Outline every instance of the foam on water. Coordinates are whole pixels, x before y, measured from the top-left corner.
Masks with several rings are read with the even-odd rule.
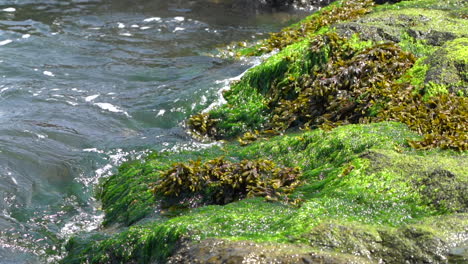
[[[101,95],[98,94],[94,94],[96,95],[93,95],[85,97],[85,101],[88,102],[90,102],[94,100],[95,99]]]
[[[3,46],[9,44],[13,42],[13,40],[9,39],[1,41],[0,42],[0,46]]]
[[[15,12],[16,10],[16,8],[10,7],[8,8],[1,9],[3,10],[1,11],[8,12]]]
[[[128,117],[130,117],[130,115],[125,111],[109,103],[105,103],[99,102],[100,103],[95,103],[93,104],[104,110],[106,110],[110,112],[118,113],[122,113],[126,115]]]
[[[151,22],[157,22],[161,21],[161,18],[159,17],[150,17],[152,18],[147,18],[142,21],[144,22],[148,22],[146,23]]]
[[[49,71],[43,71],[43,74],[50,77],[55,77],[54,73],[53,73]]]

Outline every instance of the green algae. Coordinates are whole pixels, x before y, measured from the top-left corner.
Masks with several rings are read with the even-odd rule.
[[[437,10],[458,10],[462,8],[466,8],[468,5],[466,1],[458,0],[446,0],[442,1],[434,0],[405,0],[407,1],[402,1],[398,3],[390,5],[389,4],[376,6],[375,10],[380,11],[395,10],[409,8],[434,9]]]
[[[145,263],[156,258],[169,255],[177,240],[185,237],[194,240],[201,240],[211,237],[235,240],[248,240],[260,242],[306,243],[305,235],[320,224],[333,219],[339,219],[344,222],[354,222],[369,225],[401,226],[432,215],[466,210],[466,197],[462,187],[457,190],[458,194],[452,196],[454,189],[444,189],[435,183],[427,182],[428,176],[435,171],[450,171],[453,181],[445,181],[452,186],[465,186],[468,176],[464,169],[467,159],[466,155],[449,151],[414,151],[406,143],[406,139],[414,139],[418,137],[405,126],[398,123],[385,122],[365,125],[351,125],[338,127],[328,132],[320,130],[316,130],[273,138],[267,141],[261,141],[242,148],[229,144],[225,146],[225,155],[239,159],[251,159],[261,157],[267,157],[284,166],[299,166],[304,172],[304,183],[290,196],[302,199],[303,203],[299,208],[275,202],[267,202],[262,198],[247,199],[221,206],[213,205],[190,210],[176,217],[160,219],[148,224],[138,225],[110,238],[94,242],[80,250],[75,250],[79,245],[69,244],[71,254],[69,258],[85,259],[91,263],[98,263],[102,260],[115,259],[125,262],[138,261]],[[158,156],[153,156],[145,162],[159,164]],[[440,189],[448,197],[433,195],[435,189]],[[160,241],[173,241],[165,244],[165,249],[158,249]],[[118,173],[116,177],[124,177]]]
[[[468,23],[465,19],[451,18],[448,13],[444,10],[429,9],[411,8],[407,7],[398,9],[398,4],[394,6],[395,10],[385,10],[381,11],[378,9],[366,16],[363,20],[369,26],[377,26],[386,27],[389,29],[395,28],[397,33],[402,29],[401,25],[392,25],[389,23],[399,21],[408,24],[408,29],[415,31],[425,32],[432,31],[448,32],[458,36],[466,35],[466,28]]]
[[[209,238],[237,241],[307,245],[305,251],[356,255],[372,261],[388,260],[398,264],[405,261],[416,263],[444,261],[452,248],[466,243],[468,174],[466,170],[468,141],[466,130],[468,106],[463,90],[453,91],[453,87],[463,86],[466,79],[457,84],[436,82],[431,79],[436,63],[430,60],[437,54],[442,54],[452,62],[457,61],[459,76],[465,76],[466,54],[466,38],[458,38],[464,35],[463,1],[449,0],[445,2],[429,0],[413,0],[391,5],[377,6],[371,14],[362,19],[371,17],[379,27],[378,16],[404,17],[408,27],[417,27],[414,31],[392,30],[402,50],[413,53],[419,58],[406,72],[393,78],[385,102],[372,105],[366,113],[375,120],[396,120],[403,123],[387,122],[340,126],[326,130],[298,131],[285,135],[260,140],[268,126],[270,107],[283,99],[293,100],[301,88],[297,83],[307,73],[320,71],[334,56],[327,45],[311,51],[311,44],[317,36],[317,31],[298,38],[290,37],[292,45],[279,45],[280,52],[250,71],[225,94],[228,104],[207,113],[192,117],[188,125],[211,138],[231,138],[244,132],[251,131],[244,147],[232,142],[221,147],[215,146],[202,151],[151,155],[143,162],[134,162],[123,165],[118,173],[104,182],[101,197],[106,215],[105,224],[134,225],[116,235],[72,239],[67,246],[69,253],[62,263],[140,263],[163,262],[183,241],[202,242]],[[303,181],[287,199],[301,201],[300,206],[268,201],[263,198],[250,198],[220,206],[214,205],[181,211],[162,216],[158,210],[160,204],[151,191],[162,172],[171,168],[174,163],[200,159],[204,162],[222,156],[235,161],[243,160],[268,159],[284,167],[299,167],[303,173]],[[373,39],[364,40],[352,31],[349,39],[342,43],[349,56],[361,53],[383,43]],[[438,21],[447,24],[450,36],[446,39],[435,36],[437,47],[430,43],[432,37],[421,40],[429,26]],[[336,30],[328,26],[319,28],[321,36],[333,34]],[[417,12],[423,12],[424,19],[411,20]],[[146,224],[134,224],[145,218]],[[338,2],[330,8],[339,7],[342,2]],[[272,89],[280,90],[280,97]],[[247,53],[258,52],[251,48]]]
[[[117,173],[109,177],[102,180],[100,184],[100,190],[96,196],[102,202],[102,208],[105,213],[103,225],[108,226],[115,224],[122,224],[128,226],[147,216],[157,211],[157,208],[153,193],[149,187],[149,185],[157,181],[161,171],[169,169],[172,164],[190,159],[212,159],[224,153],[220,148],[215,146],[208,150],[193,152],[184,151],[179,153],[153,153],[143,160],[130,162],[124,164],[120,166]]]
[[[332,3],[326,7],[311,15],[299,22],[286,28],[279,32],[270,34],[270,37],[253,47],[242,49],[238,52],[238,56],[248,56],[259,55],[270,52],[276,49],[282,50],[284,48],[290,45],[307,39],[315,35],[324,33],[328,30],[328,26],[339,21],[350,20],[361,16],[369,12],[373,4],[373,0],[343,0]]]
[[[466,40],[457,36],[463,35],[466,21],[451,20],[460,30],[453,28],[448,23],[441,35],[428,36],[437,31],[421,28],[431,21],[445,16],[445,10],[432,10],[426,13],[434,18],[411,18],[411,14],[416,17],[416,10],[396,9],[370,13],[359,20],[365,21],[367,26],[384,27],[397,25],[393,33],[399,45],[388,43],[380,43],[375,39],[363,41],[356,34],[352,34],[350,40],[337,37],[333,30],[289,46],[265,63],[266,69],[261,65],[251,70],[244,79],[234,85],[230,91],[225,93],[228,104],[201,116],[194,116],[191,120],[207,120],[200,127],[210,125],[208,137],[218,139],[231,138],[246,133],[239,141],[246,144],[262,137],[263,131],[274,131],[281,132],[292,127],[313,127],[320,126],[324,128],[351,123],[363,123],[390,120],[401,121],[425,136],[423,142],[415,142],[412,146],[421,148],[438,147],[463,150],[468,148],[466,123],[468,119],[465,98],[459,98],[466,94],[466,62],[464,54]],[[412,65],[416,58],[400,50],[406,50],[420,57],[416,65]],[[404,16],[404,26],[412,30],[404,31],[397,21]],[[203,130],[191,125],[191,128],[203,135]],[[429,38],[420,40],[416,37],[425,35]],[[441,48],[435,47],[434,40],[437,45],[445,43]],[[452,34],[450,38],[443,37],[445,33]],[[356,21],[338,25],[352,25]],[[448,101],[455,108],[443,104]],[[436,121],[431,121],[434,115],[438,117]],[[294,56],[294,51],[299,52],[300,56]],[[382,16],[389,21],[381,21]]]
[[[223,138],[230,138],[249,130],[262,129],[268,118],[268,101],[265,95],[272,85],[280,83],[288,83],[307,72],[315,65],[319,65],[326,60],[326,55],[322,53],[313,53],[308,48],[310,42],[307,39],[289,46],[277,54],[273,55],[260,65],[249,70],[239,82],[233,84],[230,90],[225,92],[224,96],[228,103],[205,114],[200,115],[196,115],[190,118],[188,122],[189,127],[196,133],[202,136],[206,135],[212,138],[220,139]],[[203,127],[208,127],[208,129],[203,129]]]

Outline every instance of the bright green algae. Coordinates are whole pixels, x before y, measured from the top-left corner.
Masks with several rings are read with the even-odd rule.
[[[292,127],[336,126],[342,124],[376,122],[384,120],[393,120],[405,123],[424,136],[423,142],[416,142],[411,146],[421,148],[441,147],[462,150],[468,149],[467,126],[468,120],[466,91],[467,83],[467,65],[463,52],[466,48],[466,19],[451,17],[452,2],[448,3],[448,9],[426,9],[435,3],[415,0],[412,6],[404,2],[379,8],[358,19],[330,26],[316,34],[306,34],[300,41],[281,49],[279,53],[267,59],[265,63],[252,69],[224,95],[228,103],[207,113],[191,117],[188,123],[191,130],[214,139],[229,139],[247,133],[249,138],[271,130],[280,132]],[[414,57],[401,50],[412,53],[419,58],[414,65]],[[434,122],[430,121],[435,114],[438,119]],[[434,129],[432,124],[443,124]],[[453,6],[464,5],[454,1]],[[335,32],[348,38],[337,37]],[[393,44],[387,41],[398,42]]]
[[[398,227],[429,216],[450,212],[466,212],[466,194],[461,190],[446,189],[452,193],[446,197],[429,195],[424,191],[430,184],[426,182],[427,176],[439,171],[449,171],[454,178],[453,184],[466,187],[468,176],[463,165],[468,161],[465,154],[448,151],[414,151],[405,144],[405,140],[418,137],[404,125],[397,123],[377,123],[367,125],[349,125],[336,128],[329,132],[317,130],[273,138],[269,140],[257,142],[242,148],[229,144],[222,149],[215,147],[203,151],[202,156],[209,159],[220,154],[235,159],[265,157],[285,166],[299,166],[304,172],[304,183],[292,196],[303,199],[303,205],[298,208],[287,204],[266,202],[261,198],[248,199],[222,206],[207,206],[187,211],[176,217],[160,219],[146,224],[132,226],[126,231],[100,241],[89,242],[83,247],[76,238],[69,243],[70,255],[62,262],[67,263],[81,262],[102,263],[111,261],[144,263],[156,258],[163,259],[169,255],[177,240],[183,237],[200,240],[211,237],[262,242],[271,241],[286,243],[307,242],[306,235],[318,225],[337,218],[343,223],[358,223],[372,226],[381,225]],[[113,202],[118,205],[120,201],[135,201],[135,208],[157,208],[156,204],[152,205],[145,200],[138,201],[140,195],[131,190]],[[176,160],[198,154],[188,152],[169,156],[151,155],[144,164],[171,164],[170,156]],[[125,183],[124,179],[142,165],[138,163],[126,164],[115,177],[115,182]],[[104,195],[122,191],[116,185],[110,186],[104,182]],[[140,181],[141,186],[150,186],[158,176]],[[127,213],[124,206],[115,215]]]
[[[232,142],[198,151],[188,151],[177,153],[154,153],[142,161],[136,161],[122,165],[118,173],[103,181],[99,195],[106,215],[104,227],[121,227],[120,233],[109,235],[98,234],[75,237],[66,245],[69,253],[62,263],[150,263],[154,261],[164,262],[174,251],[181,241],[202,241],[208,238],[289,244],[308,245],[307,250],[339,252],[361,256],[377,261],[381,258],[395,262],[412,261],[438,261],[445,257],[444,248],[432,255],[423,251],[442,241],[456,245],[466,239],[468,193],[468,173],[465,168],[468,161],[465,151],[440,150],[416,150],[408,146],[423,138],[403,124],[394,122],[338,126],[330,130],[297,131],[281,136],[260,140],[244,147]],[[222,156],[233,161],[249,159],[267,159],[285,167],[299,167],[302,172],[301,184],[290,196],[290,200],[303,201],[298,204],[268,202],[263,198],[251,198],[221,206],[213,205],[190,209],[176,207],[162,210],[152,191],[162,172],[172,167],[174,163],[196,160],[208,161]],[[326,34],[335,31],[330,24],[293,41],[258,67],[252,69],[225,94],[228,104],[210,112],[220,138],[232,137],[247,131],[262,130],[269,118],[267,95],[272,87],[287,87],[303,75],[328,62],[330,52],[325,48],[314,52],[309,49],[312,38],[318,34]],[[431,67],[437,63],[427,59],[437,52],[449,59],[448,65],[466,65],[465,51],[466,40],[463,36],[466,20],[462,21],[465,10],[460,1],[413,0],[391,5],[378,6],[368,17],[377,18],[378,13],[393,16],[404,15],[410,17],[432,8],[427,17],[450,16],[448,28],[452,37],[439,46],[430,45],[426,39],[417,39],[407,32],[395,32],[402,50],[413,53],[419,58],[408,72],[394,83],[412,85],[402,93],[420,94],[419,105],[436,99],[446,103],[463,97],[462,91],[455,94],[451,89],[463,86],[463,81],[455,85],[429,78],[438,75],[431,72]],[[372,39],[364,41],[353,33],[347,43],[355,50],[362,51],[376,44]],[[342,1],[338,1],[326,10],[341,6]],[[213,127],[205,126],[203,130],[214,132]],[[419,257],[415,259],[405,259],[414,253]],[[316,18],[319,14],[309,17],[309,22]],[[255,52],[250,47],[247,53]],[[288,29],[299,28],[299,24]]]

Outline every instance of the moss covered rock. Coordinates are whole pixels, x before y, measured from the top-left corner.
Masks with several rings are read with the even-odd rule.
[[[402,39],[402,34],[407,33],[412,37],[419,40],[424,40],[428,45],[441,46],[446,42],[456,38],[468,36],[466,29],[468,26],[468,21],[460,17],[453,17],[453,11],[462,8],[467,12],[467,4],[457,0],[449,0],[438,9],[434,0],[415,0],[413,1],[405,1],[397,5],[383,6],[378,8],[370,14],[362,18],[349,22],[338,24],[335,27],[340,35],[349,37],[357,32],[362,40],[382,41],[387,41],[400,42]]]
[[[371,262],[365,259],[349,254],[343,254],[332,252],[318,252],[307,246],[292,245],[273,243],[256,243],[249,241],[233,241],[218,239],[208,239],[198,242],[190,242],[182,244],[181,246],[168,261],[168,263],[175,264],[191,263],[198,264],[247,263],[245,262],[262,263],[304,264],[313,263],[331,264],[344,263],[359,263],[366,264]]]
[[[161,261],[173,254],[180,241],[202,242],[206,239],[250,240],[242,250],[241,244],[232,243],[232,251],[228,250],[230,241],[212,250],[222,259],[231,253],[239,257],[264,251],[263,243],[267,242],[266,252],[272,251],[278,243],[287,244],[271,259],[296,260],[288,252],[300,248],[304,249],[303,259],[331,261],[330,263],[346,263],[341,261],[358,249],[362,252],[356,263],[366,263],[369,257],[365,252],[372,252],[372,244],[380,249],[369,255],[373,261],[382,258],[393,258],[397,264],[403,255],[390,250],[391,244],[383,246],[377,243],[387,234],[389,243],[400,240],[407,250],[404,254],[418,256],[413,263],[421,259],[433,259],[459,252],[468,238],[462,231],[467,229],[466,215],[453,216],[458,222],[433,216],[467,211],[466,188],[468,176],[465,166],[468,162],[466,155],[451,151],[423,151],[410,149],[405,141],[418,138],[406,126],[398,123],[373,123],[375,124],[341,126],[329,131],[316,130],[278,137],[253,143],[241,148],[235,144],[227,144],[222,149],[216,146],[201,152],[183,152],[178,154],[152,155],[143,163],[128,163],[115,178],[115,185],[107,185],[107,192],[111,193],[121,189],[128,172],[145,165],[164,164],[170,168],[172,161],[200,154],[205,160],[221,155],[240,160],[245,159],[268,158],[283,166],[298,167],[303,171],[303,183],[290,195],[290,199],[302,199],[300,206],[268,201],[263,198],[251,198],[221,206],[207,206],[155,217],[153,212],[158,206],[156,198],[150,204],[145,200],[140,200],[138,190],[134,186],[110,203],[117,205],[132,201],[134,208],[150,208],[140,212],[140,219],[146,216],[146,220],[114,235],[71,240],[68,246],[69,254],[62,263],[149,263],[156,260]],[[406,232],[408,226],[420,227],[427,231],[409,236]],[[180,255],[204,252],[202,246],[192,252],[193,244],[189,243],[189,249],[179,251]],[[113,208],[114,215],[127,213],[126,206]],[[142,177],[141,186],[149,186],[155,179]],[[338,230],[349,230],[348,235]],[[442,253],[430,254],[429,251]]]
[[[297,245],[273,243],[256,243],[248,241],[233,241],[217,239],[208,239],[198,242],[188,242],[182,243],[167,263],[241,263],[253,260],[257,263],[386,263],[461,263],[468,260],[461,253],[466,244],[468,233],[466,229],[468,215],[464,214],[457,215],[431,218],[417,223],[395,228],[362,225],[355,223],[343,223],[336,221],[331,221],[320,224],[302,237],[307,241],[307,245]]]
[[[425,83],[429,84],[429,85],[442,87],[449,90],[446,90],[441,92],[457,94],[463,96],[468,96],[468,38],[459,38],[448,42],[441,48],[436,51],[433,56],[429,57],[426,62],[430,66],[426,74]]]
[[[468,105],[466,96],[466,32],[465,3],[461,1],[413,0],[373,7],[373,1],[345,0],[336,2],[298,24],[290,27],[258,46],[240,52],[244,54],[258,54],[275,49],[280,51],[249,72],[225,94],[228,104],[191,118],[189,125],[201,134],[216,138],[232,138],[245,132],[249,132],[240,145],[235,142],[212,146],[203,150],[172,153],[153,153],[144,160],[123,164],[116,174],[102,181],[100,196],[106,216],[102,233],[72,238],[67,245],[68,254],[61,263],[165,263],[234,263],[253,261],[260,263],[461,263],[467,262],[468,236],[468,155]],[[217,205],[167,208],[161,207],[161,186],[184,186],[208,177],[204,174],[191,173],[197,168],[207,166],[223,172],[226,159],[231,165],[266,160],[278,165],[274,168],[299,168],[302,173],[300,184],[288,190],[281,201],[243,195]],[[322,129],[289,130],[283,135],[266,137],[276,115],[286,120],[284,129],[307,123],[322,124]],[[211,194],[211,184],[196,184],[196,197]],[[353,33],[368,28],[368,42]],[[380,44],[378,37],[396,42]],[[220,166],[210,166],[213,160],[223,161]],[[183,180],[172,176],[179,172],[186,176]],[[122,227],[116,233],[113,224]],[[180,192],[192,193],[189,187]],[[223,186],[214,180],[215,187]]]
[[[378,227],[365,226],[353,223],[342,223],[336,222],[324,223],[316,227],[309,233],[305,235],[311,246],[319,249],[351,254],[362,257],[375,263],[445,263],[449,262],[452,249],[465,245],[468,234],[466,227],[468,223],[468,215],[463,214],[449,216],[428,218],[423,221],[413,224],[405,225],[398,228]]]

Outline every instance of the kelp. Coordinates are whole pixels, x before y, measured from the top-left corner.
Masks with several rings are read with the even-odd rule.
[[[426,100],[419,94],[414,94],[412,86],[406,83],[393,88],[394,94],[391,98],[386,107],[378,116],[381,120],[395,120],[406,124],[412,129],[423,135],[422,141],[408,141],[412,147],[422,149],[427,149],[436,147],[446,149],[454,149],[460,151],[464,151],[468,150],[468,98],[463,96],[458,96],[451,94],[443,94],[431,97]]]
[[[424,81],[424,76],[411,76],[416,74],[425,74],[427,70],[421,60],[415,65],[416,58],[412,53],[406,52],[396,44],[391,42],[375,44],[362,48],[335,34],[329,32],[314,37],[309,43],[307,58],[314,61],[308,71],[298,76],[284,73],[284,79],[276,78],[270,82],[269,89],[261,88],[268,107],[262,111],[267,112],[268,119],[262,126],[261,131],[248,130],[239,140],[242,146],[265,136],[262,131],[274,131],[279,133],[293,127],[311,128],[320,127],[328,129],[339,125],[385,121],[390,120],[404,123],[425,137],[423,141],[410,141],[411,146],[418,148],[431,148],[436,147],[463,150],[468,149],[467,133],[468,129],[467,98],[447,92],[438,94],[437,89],[428,89],[430,84],[416,84],[413,79]],[[224,136],[217,134],[217,123],[207,113],[200,117],[195,116],[191,119],[200,118],[205,122],[202,127],[209,127],[210,136],[218,139]],[[413,70],[414,66],[419,69],[424,66],[425,71]]]
[[[315,126],[325,123],[336,123],[343,124],[364,122],[367,117],[371,115],[377,102],[381,100],[381,91],[392,85],[393,81],[397,80],[405,71],[411,67],[415,60],[414,56],[401,50],[397,45],[390,43],[378,44],[361,51],[357,51],[347,44],[345,40],[333,33],[318,36],[310,48],[315,50],[326,46],[329,51],[329,61],[321,69],[302,76],[297,82],[290,84],[291,88],[285,90],[295,89],[299,90],[297,98],[293,100],[274,99],[281,96],[275,95],[271,103],[273,110],[271,125],[273,129],[284,130],[296,124],[308,127]]]
[[[192,207],[197,207],[201,205],[215,204],[222,205],[248,197],[254,197],[259,196],[264,197],[268,200],[287,200],[287,194],[291,193],[299,183],[300,173],[299,168],[280,168],[273,162],[265,159],[247,160],[243,160],[239,162],[232,162],[222,157],[202,163],[200,160],[183,163],[176,163],[169,169],[161,173],[160,179],[153,188],[153,193],[158,197],[162,199],[163,207],[169,207],[174,205]]]
[[[240,51],[238,55],[245,56],[250,56],[268,53],[276,49],[282,49],[307,37],[310,37],[319,30],[324,28],[337,22],[355,19],[369,13],[374,3],[372,0],[348,0],[333,4],[325,8],[314,14],[300,23],[286,28],[279,32],[275,33],[271,33],[269,37],[261,43],[255,47],[246,49]]]
[[[193,136],[201,140],[202,140],[206,137],[210,138],[214,138],[215,137],[217,133],[216,126],[217,120],[214,119],[210,117],[209,113],[201,113],[191,116],[187,121],[187,125],[189,128],[191,132],[192,136]]]

